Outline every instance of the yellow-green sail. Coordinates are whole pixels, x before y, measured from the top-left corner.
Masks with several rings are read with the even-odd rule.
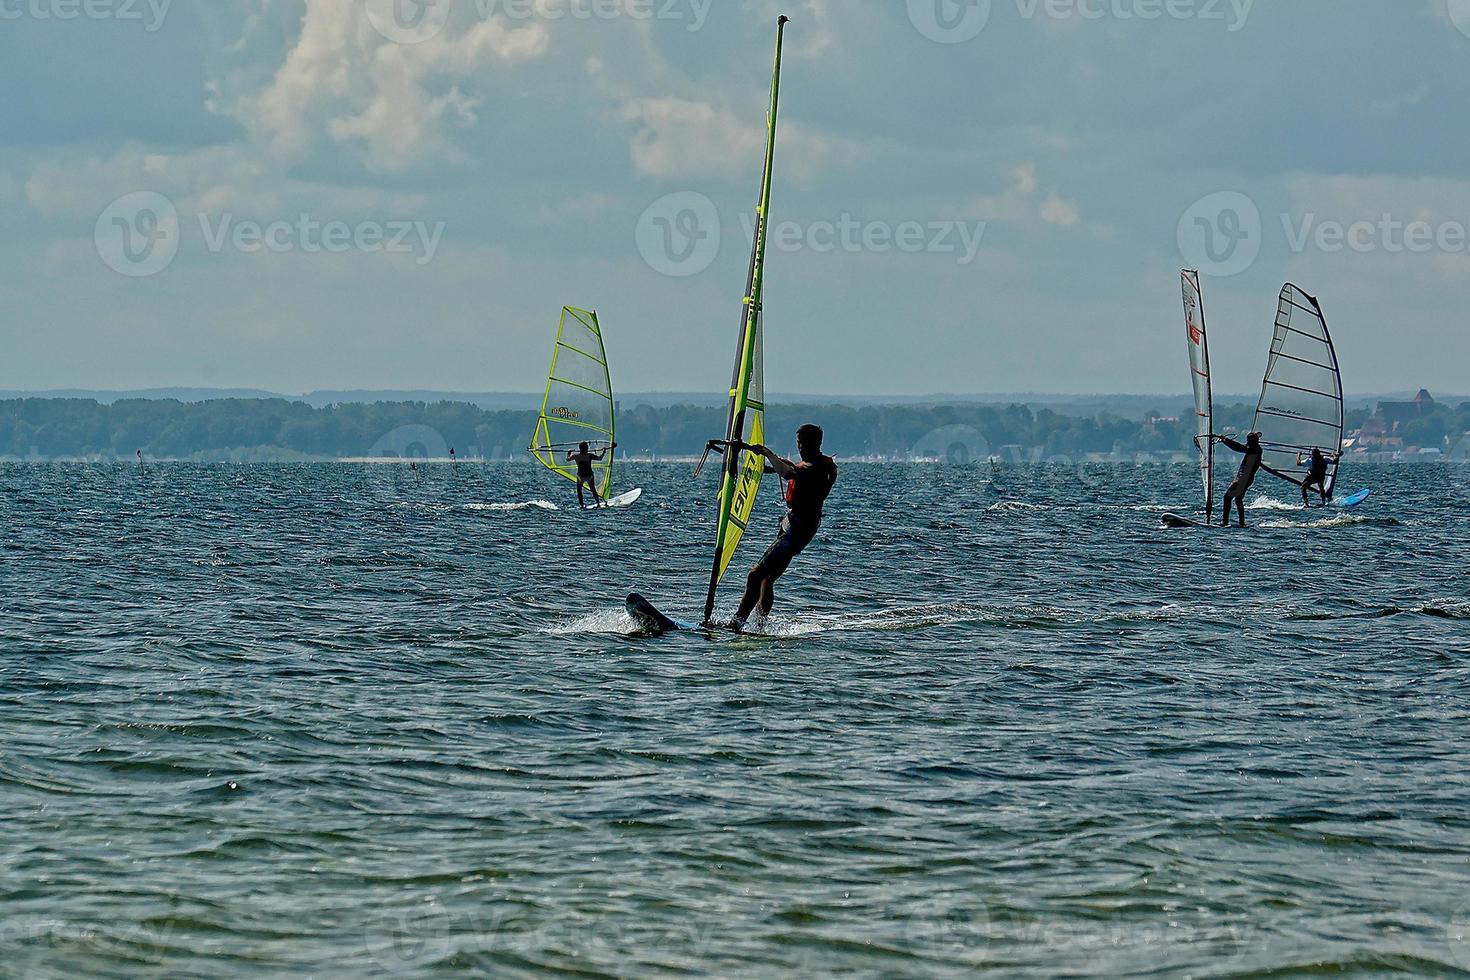
[[[747,451],[737,451],[731,444],[737,442],[752,446],[764,445],[764,387],[762,353],[762,310],[764,271],[774,164],[784,31],[789,18],[783,16],[779,19],[775,61],[768,116],[768,137],[747,286],[743,302],[740,336],[732,381],[719,502],[715,555],[704,615],[706,623],[712,616],[718,587],[734,556],[751,517],[766,464],[763,457]]]
[[[606,354],[597,313],[565,306],[561,314],[546,391],[529,451],[546,467],[571,482],[577,482],[576,467],[566,457],[585,441],[592,452],[607,452],[602,460],[593,464],[598,493],[605,499],[612,484],[615,435],[614,403]]]

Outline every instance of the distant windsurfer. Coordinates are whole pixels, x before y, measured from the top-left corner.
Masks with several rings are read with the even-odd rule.
[[[581,442],[578,450],[567,454],[567,460],[577,466],[577,493],[580,507],[587,508],[583,493],[584,484],[591,493],[595,507],[608,506],[597,489],[597,480],[593,467],[594,463],[603,461],[609,452],[617,448],[616,444],[596,453],[591,452],[589,443]]]
[[[1327,484],[1330,463],[1340,462],[1342,453],[1338,452],[1328,456],[1323,453],[1320,448],[1314,447],[1309,454],[1299,454],[1297,458],[1298,465],[1307,465],[1308,474],[1301,488],[1304,509],[1309,507],[1309,490],[1314,487],[1318,489],[1324,508],[1332,497]]]
[[[785,483],[785,496],[788,512],[781,522],[779,537],[748,575],[746,587],[732,625],[738,630],[743,630],[751,614],[758,608],[762,617],[769,616],[774,604],[774,584],[787,570],[792,562],[814,539],[823,517],[823,506],[838,478],[838,468],[834,459],[822,453],[823,429],[809,423],[799,428],[796,439],[801,462],[795,463],[777,455],[767,447],[735,446],[762,455],[768,462],[767,472],[777,474]]]
[[[1260,433],[1253,432],[1248,435],[1246,444],[1242,444],[1226,436],[1214,436],[1221,442],[1233,451],[1243,454],[1244,458],[1237,475],[1227,491],[1224,500],[1224,518],[1221,527],[1229,526],[1232,501],[1238,510],[1240,525],[1243,529],[1246,525],[1244,498],[1251,488],[1262,464],[1264,454],[1260,440]]]

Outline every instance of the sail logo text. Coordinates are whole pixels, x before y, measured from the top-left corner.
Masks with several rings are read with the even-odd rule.
[[[558,419],[572,421],[579,420],[581,416],[579,412],[563,407],[559,407],[553,409],[548,412],[548,416]]]
[[[978,256],[987,228],[986,221],[964,222],[952,220],[906,221],[895,224],[881,221],[861,221],[845,212],[838,220],[809,222],[783,221],[772,224],[767,233],[767,247],[782,253],[807,251],[819,254],[841,252],[849,254],[898,252],[906,254],[954,255],[958,264],[964,266],[972,264]],[[755,217],[744,214],[741,219],[747,243],[754,241]]]

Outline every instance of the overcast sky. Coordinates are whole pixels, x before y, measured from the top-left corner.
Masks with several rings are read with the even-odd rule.
[[[1288,278],[1320,297],[1337,339],[1349,392],[1464,388],[1470,353],[1470,175],[1470,0],[436,0],[0,0],[0,388],[246,386],[293,392],[319,388],[539,389],[560,305],[599,309],[620,390],[720,390],[729,380],[758,174],[776,14],[791,14],[767,291],[766,369],[771,390],[852,394],[1186,392],[1188,381],[1178,269],[1202,266],[1219,389],[1236,392],[1260,386],[1279,287]]]

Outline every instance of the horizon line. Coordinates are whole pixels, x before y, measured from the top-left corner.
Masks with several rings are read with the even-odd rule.
[[[183,393],[220,396],[219,400],[242,397],[260,399],[301,400],[326,396],[373,396],[381,402],[384,396],[430,396],[438,400],[461,398],[491,398],[540,399],[543,393],[539,391],[491,390],[474,391],[424,388],[318,388],[298,393],[243,386],[168,385],[133,388],[111,388],[78,386],[58,388],[0,388],[0,398],[72,398],[93,395],[120,396],[153,396]],[[854,392],[834,393],[772,392],[767,400],[794,399],[810,402],[826,399],[880,402],[887,400],[926,401],[998,399],[1007,400],[1044,399],[1052,400],[1190,398],[1192,392],[1102,391],[1079,392],[1005,391],[999,392],[946,392],[869,394]],[[720,393],[672,389],[640,389],[614,395],[618,400],[643,396],[666,398],[683,397],[721,401]],[[1424,389],[1420,386],[1386,391],[1369,392],[1348,396],[1348,400],[1384,398],[1407,394],[1411,396]],[[1256,394],[1226,392],[1215,397],[1254,398]],[[1439,398],[1470,398],[1466,395],[1450,394]]]

